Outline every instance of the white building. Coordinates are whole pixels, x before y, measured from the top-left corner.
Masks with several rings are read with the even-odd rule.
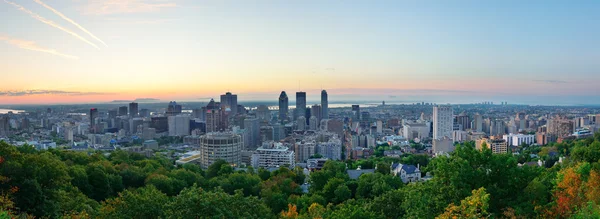
[[[380,120],[379,119],[376,123],[376,132],[380,134],[381,133],[383,132],[383,122]]]
[[[407,139],[412,140],[416,138],[421,139],[428,137],[429,137],[430,131],[430,127],[428,126],[424,123],[405,123],[403,127],[403,136]]]
[[[510,134],[508,135],[503,135],[503,139],[507,142],[509,146],[519,146],[523,144],[526,144],[530,145],[534,143],[535,141],[535,135],[515,134]]]
[[[286,166],[291,169],[295,167],[295,152],[291,151],[281,143],[269,142],[265,142],[262,147],[259,147],[253,154],[251,160],[252,166],[255,168],[271,168],[276,167]]]
[[[318,130],[318,124],[319,126],[318,118],[315,116],[311,116],[309,120],[309,130],[316,130],[314,131]]]
[[[467,141],[467,134],[469,134],[465,131],[453,131],[452,138],[453,141],[456,142],[462,142]]]
[[[185,115],[179,115],[175,116],[169,116],[168,118],[168,122],[169,136],[185,136],[189,135],[190,123],[190,117]]]
[[[415,182],[421,181],[421,174],[420,170],[418,166],[401,164],[399,163],[392,163],[391,167],[391,171],[392,175],[400,177],[401,179],[404,183]]]
[[[330,138],[329,141],[325,142],[319,142],[317,145],[316,151],[325,158],[327,158],[333,160],[341,160],[342,146],[341,140],[337,138]]]
[[[439,139],[445,137],[452,138],[453,124],[453,110],[451,105],[439,105],[433,107],[433,139]]]

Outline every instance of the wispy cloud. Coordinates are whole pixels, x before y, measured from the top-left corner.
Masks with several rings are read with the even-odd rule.
[[[100,42],[106,46],[108,45],[89,31],[77,23],[60,12],[56,10],[50,6],[46,4],[40,0],[33,0],[37,3],[48,9],[65,20],[69,22],[74,25],[81,30],[86,33],[93,38]]]
[[[175,7],[178,5],[172,1],[166,0],[90,0],[88,5],[84,8],[84,13],[88,14],[101,15],[113,14],[132,13],[136,13],[153,12],[158,11],[165,8],[170,8]]]
[[[23,40],[19,39],[11,38],[7,36],[0,35],[0,40],[4,41],[7,43],[23,49],[42,52],[51,54],[71,59],[80,59],[76,56],[69,55],[62,53],[61,53],[55,50],[42,47],[37,45],[35,42],[31,41]]]
[[[22,91],[0,91],[0,96],[21,96],[42,95],[57,95],[76,96],[97,95],[105,95],[110,94],[112,93],[91,92],[68,91],[57,90],[26,90]]]
[[[564,84],[569,83],[571,82],[560,80],[534,80],[532,81],[539,82],[540,82],[552,84]]]
[[[4,0],[4,3],[5,2],[12,5],[21,11],[22,11],[28,14],[32,17],[39,21],[68,33],[73,36],[86,43],[98,49],[100,49],[97,45],[93,43],[82,37],[76,33],[66,28],[59,25],[54,22],[43,17],[27,9],[20,5],[13,2],[7,1],[9,0]]]

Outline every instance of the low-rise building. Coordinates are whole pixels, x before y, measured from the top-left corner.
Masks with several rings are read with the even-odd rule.
[[[265,142],[262,147],[259,147],[253,154],[251,163],[254,168],[266,168],[286,166],[291,169],[295,167],[295,155],[293,151],[291,151],[281,143],[269,142]]]
[[[391,168],[391,173],[393,176],[397,176],[401,178],[401,179],[404,183],[415,182],[421,181],[421,174],[419,166],[410,165],[398,163],[392,163]]]

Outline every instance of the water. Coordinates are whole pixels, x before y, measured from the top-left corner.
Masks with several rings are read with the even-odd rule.
[[[0,114],[7,114],[12,111],[12,113],[15,113],[16,114],[24,112],[23,110],[19,110],[5,109],[0,109]]]

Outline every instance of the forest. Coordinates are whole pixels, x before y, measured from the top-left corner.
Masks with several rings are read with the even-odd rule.
[[[494,154],[489,150],[478,151],[470,144],[458,145],[452,154],[433,158],[419,157],[403,158],[405,162],[419,163],[423,172],[427,172],[433,177],[429,181],[405,184],[399,178],[391,175],[389,170],[390,160],[377,159],[348,162],[328,161],[322,169],[305,176],[302,169],[282,167],[272,172],[262,169],[236,170],[222,160],[204,170],[193,164],[175,166],[173,161],[158,154],[151,158],[119,150],[109,154],[71,151],[54,149],[39,151],[27,146],[16,147],[0,141],[0,218],[303,218],[517,218],[600,218],[600,132],[592,138],[570,141],[534,148],[544,165],[517,165],[524,161],[538,161],[530,159],[530,155]],[[357,179],[351,179],[345,170],[354,168],[359,164],[365,166],[377,166],[375,173],[362,175]],[[548,150],[556,152],[563,162],[547,154]],[[305,182],[310,184],[308,191],[303,191],[302,186]]]

